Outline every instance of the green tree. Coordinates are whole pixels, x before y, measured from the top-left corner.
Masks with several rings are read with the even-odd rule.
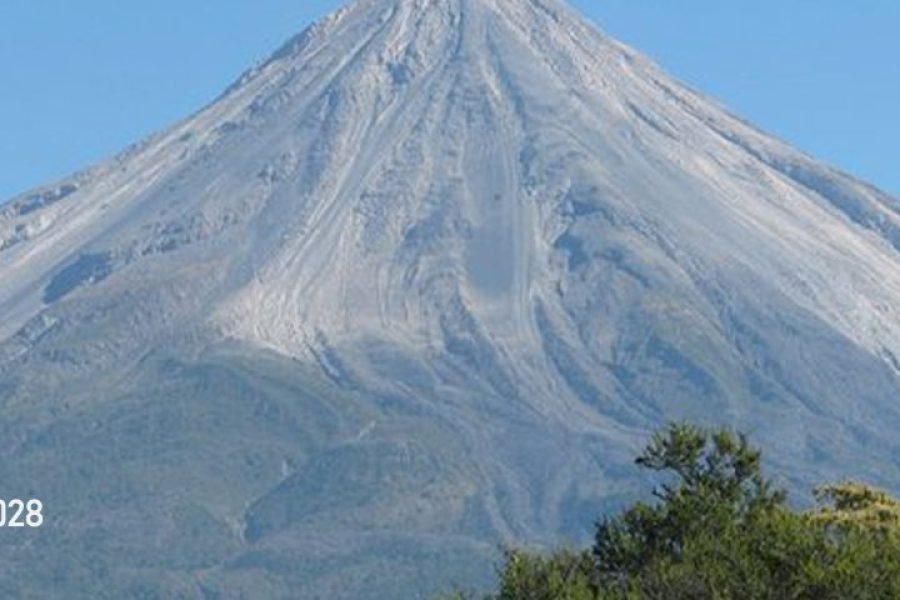
[[[753,526],[765,515],[783,507],[786,495],[762,475],[761,452],[750,445],[746,437],[726,429],[711,431],[687,424],[670,424],[666,429],[654,435],[650,443],[636,461],[639,466],[671,475],[673,481],[663,484],[654,491],[656,504],[638,503],[619,516],[605,519],[598,524],[593,552],[600,584],[626,586],[649,567],[655,569],[684,562],[688,551],[696,552],[707,541],[714,546],[710,551],[720,547]]]
[[[501,573],[500,590],[496,600],[592,600],[596,597],[595,590],[591,583],[593,566],[590,553],[561,550],[547,556],[516,550],[506,552],[505,568]]]
[[[820,505],[812,514],[812,518],[817,522],[833,529],[861,528],[867,530],[880,532],[886,535],[900,535],[900,501],[892,497],[885,491],[869,486],[853,482],[823,486],[814,490]]]
[[[687,424],[672,424],[656,434],[636,461],[639,466],[663,474],[665,481],[653,491],[653,502],[637,502],[618,515],[598,522],[593,549],[580,552],[568,550],[545,554],[509,550],[500,573],[499,591],[486,600],[779,600],[900,599],[900,502],[884,491],[854,483],[824,486],[816,491],[820,506],[806,513],[789,508],[784,491],[778,489],[763,475],[760,450],[752,447],[745,436],[726,429],[709,430]]]

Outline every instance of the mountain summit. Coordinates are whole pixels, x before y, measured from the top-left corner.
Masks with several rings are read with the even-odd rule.
[[[560,2],[545,0],[373,0],[356,2],[313,26],[243,76],[209,107],[105,163],[0,207],[0,402],[3,408],[0,478],[9,497],[39,497],[53,516],[46,527],[3,545],[0,587],[13,597],[66,597],[298,598],[412,598],[458,581],[488,580],[497,543],[581,540],[584,524],[632,496],[637,484],[626,466],[647,431],[668,419],[685,418],[752,429],[797,485],[854,474],[887,486],[900,486],[897,433],[900,426],[900,208],[898,201],[768,137],[593,28]]]

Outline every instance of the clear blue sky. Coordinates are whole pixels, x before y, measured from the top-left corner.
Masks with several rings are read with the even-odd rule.
[[[111,0],[0,0],[0,201],[95,162],[206,104],[254,61],[261,59],[309,22],[342,4],[340,0],[158,0],[149,3]],[[714,97],[764,129],[897,195],[900,191],[900,117],[900,1],[896,0],[730,0],[573,0],[574,4],[609,33],[645,52],[677,76]]]

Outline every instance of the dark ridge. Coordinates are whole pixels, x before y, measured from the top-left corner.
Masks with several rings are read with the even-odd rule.
[[[97,283],[112,274],[112,262],[109,253],[91,253],[81,255],[75,262],[65,267],[56,274],[44,290],[43,301],[48,304],[57,301],[81,285]]]

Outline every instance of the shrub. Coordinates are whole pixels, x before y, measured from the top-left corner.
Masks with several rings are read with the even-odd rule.
[[[900,598],[900,502],[884,491],[854,483],[824,486],[815,491],[820,505],[808,513],[792,510],[786,503],[786,493],[774,487],[761,470],[761,451],[751,446],[746,436],[725,429],[709,430],[686,424],[673,424],[656,434],[636,461],[639,466],[668,475],[668,481],[653,491],[654,502],[638,502],[617,515],[598,522],[593,549],[582,551],[561,550],[547,555],[519,550],[508,550],[500,575],[499,591],[486,600],[619,600],[642,599],[676,600],[775,599],[819,600]]]

